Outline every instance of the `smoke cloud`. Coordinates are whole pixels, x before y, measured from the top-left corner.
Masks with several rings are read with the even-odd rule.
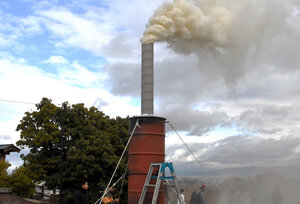
[[[150,18],[149,22],[146,26],[146,30],[144,33],[144,37],[141,39],[142,43],[152,43],[158,41],[176,41],[176,39],[184,40],[188,42],[196,41],[200,44],[204,45],[208,43],[211,43],[217,46],[225,46],[228,42],[228,29],[231,23],[231,13],[224,7],[211,7],[205,11],[198,7],[184,0],[175,0],[172,2],[167,2],[157,9],[153,16]]]
[[[274,69],[282,67],[282,63],[287,58],[291,58],[290,66],[285,66],[291,69],[295,69],[294,65],[298,63],[297,57],[292,59],[290,51],[293,45],[286,51],[281,50],[284,43],[291,39],[298,41],[299,31],[299,19],[298,15],[299,9],[295,2],[291,0],[258,1],[254,0],[247,0],[239,1],[231,0],[227,1],[213,0],[173,0],[163,4],[156,10],[146,26],[145,32],[141,40],[142,43],[159,42],[165,42],[169,48],[177,53],[187,55],[194,53],[198,57],[199,63],[199,67],[204,71],[206,76],[220,77],[228,86],[235,85],[245,75],[254,72],[267,64]],[[281,55],[277,56],[280,51]]]
[[[258,175],[253,178],[246,178],[233,177],[226,179],[220,184],[220,188],[223,190],[223,194],[219,198],[218,204],[249,204],[262,203],[266,204],[283,203],[287,204],[288,203],[294,204],[299,203],[300,199],[299,194],[296,189],[299,189],[299,178],[287,178],[277,173],[273,172],[266,172]]]
[[[295,10],[297,6],[292,4],[290,0],[284,1],[279,0],[271,1],[258,1],[248,0],[238,1],[232,0],[228,1],[208,0],[172,0],[174,1],[164,3],[156,10],[146,26],[146,29],[141,40],[142,43],[150,43],[162,41],[166,42],[171,46],[177,47],[178,42],[182,47],[182,42],[186,43],[191,46],[190,42],[197,47],[202,49],[208,45],[221,48],[243,46],[255,43],[264,39],[278,36],[283,32],[288,32],[288,28],[287,17],[295,15]]]

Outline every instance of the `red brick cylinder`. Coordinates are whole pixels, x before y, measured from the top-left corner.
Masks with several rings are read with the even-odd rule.
[[[165,118],[154,116],[137,116],[130,118],[130,132],[132,132],[138,119],[140,127],[136,128],[133,134],[131,141],[129,145],[128,170],[129,175],[128,180],[128,204],[137,204],[142,191],[149,168],[151,163],[159,163],[165,161]],[[148,189],[144,202],[144,204],[150,204],[152,200],[153,194],[153,189]],[[163,204],[165,203],[163,187],[160,188],[157,204]]]

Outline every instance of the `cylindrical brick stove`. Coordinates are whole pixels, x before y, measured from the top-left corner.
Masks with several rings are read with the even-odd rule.
[[[137,120],[139,121],[139,125],[133,134],[131,141],[129,145],[128,171],[129,175],[128,180],[128,204],[137,204],[142,191],[145,180],[151,163],[159,163],[165,161],[165,118],[154,116],[146,116],[137,116],[130,118],[130,133],[134,128]],[[164,204],[165,202],[163,187],[160,188],[157,204]],[[153,196],[153,189],[149,189],[148,193],[146,195],[145,199],[144,204],[150,204]]]

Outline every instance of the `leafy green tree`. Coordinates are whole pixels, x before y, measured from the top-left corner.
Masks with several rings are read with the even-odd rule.
[[[9,187],[9,176],[7,170],[7,169],[12,165],[7,162],[3,160],[1,161],[0,162],[0,188],[5,188]]]
[[[0,187],[8,188],[12,188],[13,192],[14,193],[20,196],[25,197],[29,197],[33,196],[35,190],[35,186],[33,180],[29,178],[27,170],[23,167],[22,166],[13,170],[11,174],[8,174],[8,169],[11,165],[11,164],[5,161],[0,161]]]
[[[35,185],[33,181],[28,175],[29,175],[28,171],[25,167],[21,166],[15,169],[14,169],[10,177],[9,182],[10,186],[15,194],[16,194],[23,197],[31,197],[34,195],[35,189]]]
[[[30,171],[30,175],[36,182],[41,181],[45,181],[47,188],[54,188],[59,186],[59,179],[60,159],[62,155],[63,182],[62,193],[65,201],[71,198],[77,182],[83,178],[89,180],[89,197],[93,203],[99,196],[98,186],[107,184],[123,150],[128,140],[128,118],[110,118],[94,107],[89,108],[85,108],[83,104],[76,104],[71,106],[66,102],[60,107],[53,104],[51,100],[43,98],[41,102],[36,105],[38,111],[27,112],[17,127],[17,131],[21,131],[20,140],[16,143],[23,148],[28,147],[30,151],[27,155],[20,155],[24,162],[24,167]],[[121,162],[116,180],[123,174],[126,166],[127,158]]]

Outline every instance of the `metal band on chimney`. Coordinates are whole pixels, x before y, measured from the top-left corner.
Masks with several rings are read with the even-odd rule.
[[[141,90],[141,114],[149,114],[153,115],[154,110],[153,106],[154,102],[153,83],[153,74],[154,70],[153,66],[154,62],[153,57],[153,43],[148,43],[146,44],[142,44],[142,63],[141,61],[142,67]]]

